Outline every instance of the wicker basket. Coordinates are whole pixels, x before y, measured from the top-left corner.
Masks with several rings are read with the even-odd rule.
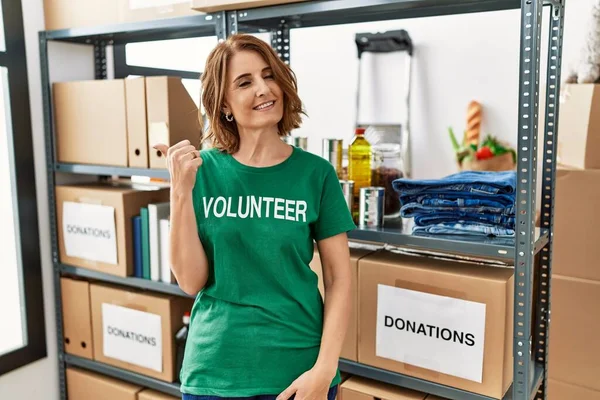
[[[459,166],[460,171],[506,171],[513,170],[517,167],[513,161],[513,157],[511,153],[506,153],[504,154],[487,159],[483,160],[471,160],[463,161]]]

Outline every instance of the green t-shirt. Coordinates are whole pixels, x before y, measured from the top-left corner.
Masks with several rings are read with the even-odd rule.
[[[182,371],[180,375],[182,392],[187,394],[239,397],[267,394],[278,394],[302,374],[312,368],[317,359],[321,340],[323,323],[323,302],[318,289],[318,277],[308,266],[313,256],[314,242],[355,228],[333,166],[325,159],[294,147],[293,154],[281,163],[270,167],[251,167],[240,163],[231,156],[214,149],[202,151],[203,164],[199,169],[193,192],[193,200],[199,235],[209,261],[209,279],[204,289],[200,291],[193,306]],[[338,371],[331,385],[341,382]]]

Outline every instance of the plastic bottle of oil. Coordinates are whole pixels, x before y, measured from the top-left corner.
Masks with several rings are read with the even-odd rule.
[[[371,146],[364,136],[365,128],[358,127],[355,131],[355,135],[348,148],[348,179],[354,181],[354,186],[353,197],[354,197],[352,214],[356,222],[358,218],[360,188],[371,186]]]

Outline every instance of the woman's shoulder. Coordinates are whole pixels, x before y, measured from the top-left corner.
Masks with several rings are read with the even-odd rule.
[[[219,160],[223,159],[226,157],[226,153],[216,148],[204,148],[200,150],[200,155],[203,161],[203,164],[208,163],[219,162]]]
[[[324,158],[318,155],[300,148],[296,149],[298,155],[297,160],[304,165],[305,168],[310,168],[325,175],[331,172],[334,168],[330,162]]]

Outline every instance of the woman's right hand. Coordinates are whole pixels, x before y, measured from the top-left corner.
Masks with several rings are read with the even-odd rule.
[[[167,167],[169,171],[171,180],[171,192],[177,196],[181,196],[190,194],[194,186],[198,169],[202,163],[202,159],[198,150],[191,144],[189,140],[184,140],[170,147],[160,143],[153,146],[153,148],[160,151],[166,158]]]

